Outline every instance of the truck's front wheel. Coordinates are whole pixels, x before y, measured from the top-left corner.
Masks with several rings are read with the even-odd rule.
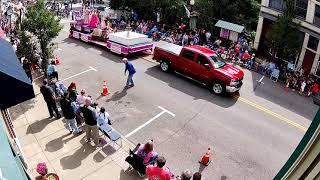
[[[160,64],[160,67],[163,72],[169,72],[170,70],[170,63],[169,65],[168,61],[162,60]]]
[[[214,94],[221,95],[225,93],[226,91],[226,86],[224,85],[225,84],[219,81],[216,81],[212,83],[211,90]]]

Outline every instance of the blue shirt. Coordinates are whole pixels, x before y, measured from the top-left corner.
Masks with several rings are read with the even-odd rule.
[[[57,69],[55,65],[50,64],[49,66],[48,64],[48,68],[47,71],[48,75],[50,75],[54,72],[57,72]]]
[[[128,71],[130,76],[131,75],[132,75],[136,73],[136,71],[133,65],[129,62],[127,62],[125,70],[125,72]]]

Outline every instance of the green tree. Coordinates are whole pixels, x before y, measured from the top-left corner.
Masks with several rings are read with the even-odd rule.
[[[180,21],[181,15],[177,15],[182,13],[183,11],[185,15],[185,10],[183,6],[184,2],[184,0],[111,0],[110,5],[111,9],[133,11],[137,13],[140,19],[152,20],[156,20],[156,12],[160,13],[161,17],[161,21],[167,24],[173,24],[178,21]]]
[[[35,62],[35,58],[33,53],[33,49],[36,45],[35,46],[35,42],[32,41],[32,39],[31,35],[26,35],[28,34],[24,31],[19,31],[18,34],[20,42],[17,48],[17,55],[19,58],[24,57],[29,60],[33,62]]]
[[[258,19],[259,9],[259,2],[256,0],[210,0],[212,1],[204,0],[198,0],[195,5],[196,9],[199,13],[199,19],[201,19],[200,23],[207,27],[213,27],[217,20],[225,20],[234,23],[243,25],[249,30],[256,30],[257,23]]]
[[[197,11],[199,15],[198,22],[200,26],[209,28],[213,28],[215,23],[219,19],[221,19],[235,23],[245,25],[248,30],[256,30],[257,23],[258,19],[259,9],[260,0],[196,0],[193,10]],[[155,20],[157,11],[161,14],[161,18],[164,23],[169,24],[179,23],[183,17],[187,21],[185,9],[183,5],[185,5],[190,8],[189,4],[191,0],[110,0],[110,7],[113,9],[123,9],[132,10],[138,13],[140,18]]]
[[[44,0],[38,0],[36,4],[27,8],[26,18],[23,20],[22,25],[23,30],[27,31],[31,33],[37,38],[39,42],[43,60],[42,63],[42,67],[44,71],[46,71],[48,64],[49,60],[52,56],[53,50],[53,45],[51,42],[54,38],[58,36],[59,33],[63,26],[59,24],[59,21],[52,12],[46,10]]]
[[[294,7],[294,1],[292,0],[287,0],[286,5],[284,12],[280,15],[275,23],[271,28],[267,35],[267,44],[272,50],[272,58],[275,59],[276,54],[279,58],[283,59],[287,59],[291,56],[295,56],[297,53],[300,47],[301,43],[301,39],[299,33],[299,24],[298,24],[293,21],[295,16]]]

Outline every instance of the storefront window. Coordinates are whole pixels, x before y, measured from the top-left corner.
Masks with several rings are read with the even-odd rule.
[[[305,19],[307,12],[308,4],[308,0],[296,0],[295,6],[296,16],[300,17],[304,19]]]
[[[319,78],[320,76],[320,65],[319,67],[320,63],[320,59],[319,58],[317,68],[315,72],[315,73]]]
[[[315,9],[314,20],[314,24],[318,26],[320,26],[320,6],[318,5],[316,5]]]
[[[316,38],[310,35],[309,38],[307,47],[311,49],[316,51],[319,43],[319,40]]]
[[[270,0],[269,3],[269,7],[279,10],[283,10],[285,6],[285,1],[283,0]]]

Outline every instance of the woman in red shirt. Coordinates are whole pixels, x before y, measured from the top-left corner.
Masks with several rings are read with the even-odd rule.
[[[242,60],[245,64],[247,61],[250,57],[250,56],[247,50],[246,50],[242,57]]]
[[[312,95],[316,95],[318,93],[319,89],[319,87],[317,83],[315,81],[314,83],[311,87],[308,93],[308,97],[309,96],[312,94]]]

